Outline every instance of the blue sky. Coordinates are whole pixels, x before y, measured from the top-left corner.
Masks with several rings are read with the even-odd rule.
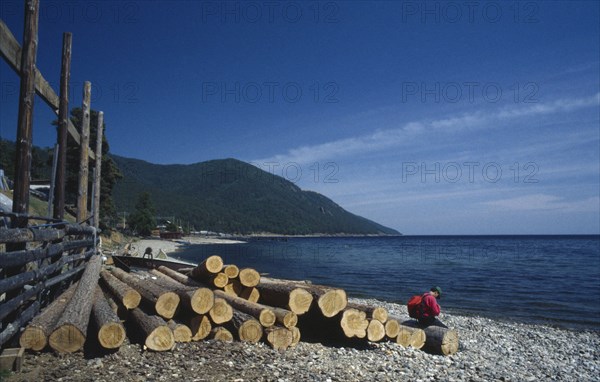
[[[268,2],[164,1],[86,2],[41,0],[40,33],[37,65],[51,83],[58,88],[62,31],[73,32],[72,105],[81,105],[81,84],[88,79],[93,85],[92,108],[104,111],[111,152],[156,163],[189,163],[231,157],[246,161],[296,182],[300,187],[322,193],[348,210],[409,234],[551,234],[600,233],[600,9],[597,1],[446,2],[440,1],[354,2]],[[3,61],[0,65],[0,133],[3,138],[15,139],[19,79]],[[50,147],[55,140],[51,111],[38,97],[35,107],[34,144]],[[0,4],[0,17],[21,41],[23,2],[7,0]]]

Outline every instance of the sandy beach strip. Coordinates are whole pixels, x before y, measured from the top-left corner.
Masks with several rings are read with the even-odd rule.
[[[180,260],[168,255],[170,255],[186,247],[193,245],[220,244],[241,244],[246,243],[243,241],[211,237],[186,236],[181,239],[175,240],[167,240],[156,238],[142,238],[130,244],[130,253],[134,256],[142,256],[147,248],[152,248],[153,256],[167,260],[182,262]],[[162,252],[163,255],[158,255]]]

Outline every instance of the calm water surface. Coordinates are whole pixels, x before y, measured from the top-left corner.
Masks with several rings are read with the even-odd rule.
[[[310,280],[316,283],[342,287],[352,296],[376,298],[392,302],[405,303],[411,295],[423,292],[435,284],[441,286],[444,292],[441,302],[442,309],[456,313],[480,315],[532,323],[544,323],[580,330],[584,329],[600,331],[600,235],[580,236],[413,236],[391,237],[255,239],[245,244],[191,246],[174,256],[189,261],[198,262],[212,254],[219,254],[225,261],[243,267],[251,267],[275,277]]]

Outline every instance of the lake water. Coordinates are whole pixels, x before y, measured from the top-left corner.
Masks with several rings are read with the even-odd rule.
[[[210,255],[218,254],[228,263],[254,268],[273,277],[308,280],[314,283],[336,286],[345,289],[350,296],[374,298],[405,304],[411,295],[421,293],[438,284],[443,289],[442,310],[455,313],[478,315],[530,323],[543,323],[579,330],[600,330],[600,236],[596,235],[578,236],[428,236],[320,238],[254,239],[244,244],[191,246],[173,256],[196,263]]]

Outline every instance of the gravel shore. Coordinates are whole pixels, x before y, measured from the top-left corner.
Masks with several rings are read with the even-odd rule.
[[[319,343],[301,342],[298,346],[281,353],[273,350],[266,344],[251,345],[239,342],[223,343],[210,340],[177,345],[173,351],[161,353],[142,351],[140,344],[126,344],[116,353],[100,355],[91,350],[79,354],[57,355],[50,352],[26,355],[21,373],[8,376],[6,381],[117,381],[121,382],[138,381],[371,381],[542,381],[548,380],[569,381],[598,381],[600,376],[600,332],[577,332],[540,325],[531,325],[503,322],[481,317],[469,317],[445,314],[441,318],[448,326],[457,329],[460,339],[459,353],[447,357],[428,354],[420,350],[405,348],[388,341],[357,348],[345,346],[325,346]],[[350,299],[355,302],[384,305],[393,315],[407,316],[405,306],[372,300]]]

